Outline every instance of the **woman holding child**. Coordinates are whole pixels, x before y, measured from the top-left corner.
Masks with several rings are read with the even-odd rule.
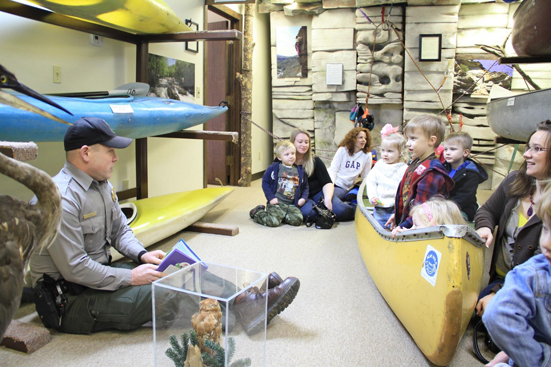
[[[551,121],[547,120],[539,124],[536,131],[529,137],[523,156],[525,160],[517,171],[512,172],[506,177],[488,200],[478,211],[475,217],[475,227],[479,236],[486,240],[486,246],[489,247],[494,239],[493,234],[494,229],[498,225],[490,270],[490,283],[481,293],[476,309],[478,314],[482,315],[489,301],[503,285],[505,275],[515,266],[523,263],[539,252],[538,242],[542,226],[542,221],[536,214],[535,204],[540,200],[543,187],[551,178]]]

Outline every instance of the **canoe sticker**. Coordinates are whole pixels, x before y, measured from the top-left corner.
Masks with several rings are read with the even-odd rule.
[[[422,268],[421,272],[421,276],[427,280],[431,285],[435,286],[436,281],[441,260],[441,253],[433,247],[431,245],[427,245],[427,248],[425,254]]]

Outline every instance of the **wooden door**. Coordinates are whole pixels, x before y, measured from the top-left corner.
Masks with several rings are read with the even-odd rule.
[[[225,41],[210,41],[205,43],[207,56],[206,77],[206,105],[212,106],[216,106],[222,101],[227,101],[227,73],[228,67],[227,46]],[[228,153],[228,143],[224,141],[220,141],[206,140],[205,152],[207,183],[219,185],[218,178],[223,185],[228,185],[230,181],[230,166],[232,162],[231,158]],[[229,112],[228,112],[209,121],[205,125],[205,130],[214,131],[228,131],[228,124]],[[225,30],[229,29],[227,21],[208,23],[208,30]]]

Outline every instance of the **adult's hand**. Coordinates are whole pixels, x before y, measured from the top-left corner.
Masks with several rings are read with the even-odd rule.
[[[307,201],[303,198],[300,198],[297,203],[299,207],[302,207],[306,202]]]
[[[487,227],[481,227],[476,231],[479,236],[486,241],[485,244],[487,248],[489,248],[493,240],[493,230]]]
[[[156,265],[160,264],[162,260],[165,256],[166,255],[164,251],[160,250],[154,250],[156,251],[148,252],[142,255],[140,261],[144,264],[150,263],[151,264],[156,264]]]
[[[277,205],[279,203],[277,198],[274,198],[268,202],[272,205]]]
[[[149,284],[158,279],[162,278],[165,274],[156,270],[158,266],[151,264],[143,264],[131,270],[131,285],[142,285]]]
[[[491,294],[487,295],[479,300],[476,306],[477,315],[481,317],[483,314],[485,310],[485,309],[490,301],[495,295],[495,293],[489,293]]]

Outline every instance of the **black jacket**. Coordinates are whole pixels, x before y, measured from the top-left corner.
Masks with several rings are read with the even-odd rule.
[[[453,177],[455,184],[454,188],[450,191],[450,197],[459,207],[461,211],[465,213],[470,221],[473,221],[478,207],[476,195],[478,185],[488,179],[488,175],[484,168],[480,165],[468,158],[466,159],[467,165],[457,171]],[[451,165],[444,161],[444,166],[449,173],[451,170]]]

